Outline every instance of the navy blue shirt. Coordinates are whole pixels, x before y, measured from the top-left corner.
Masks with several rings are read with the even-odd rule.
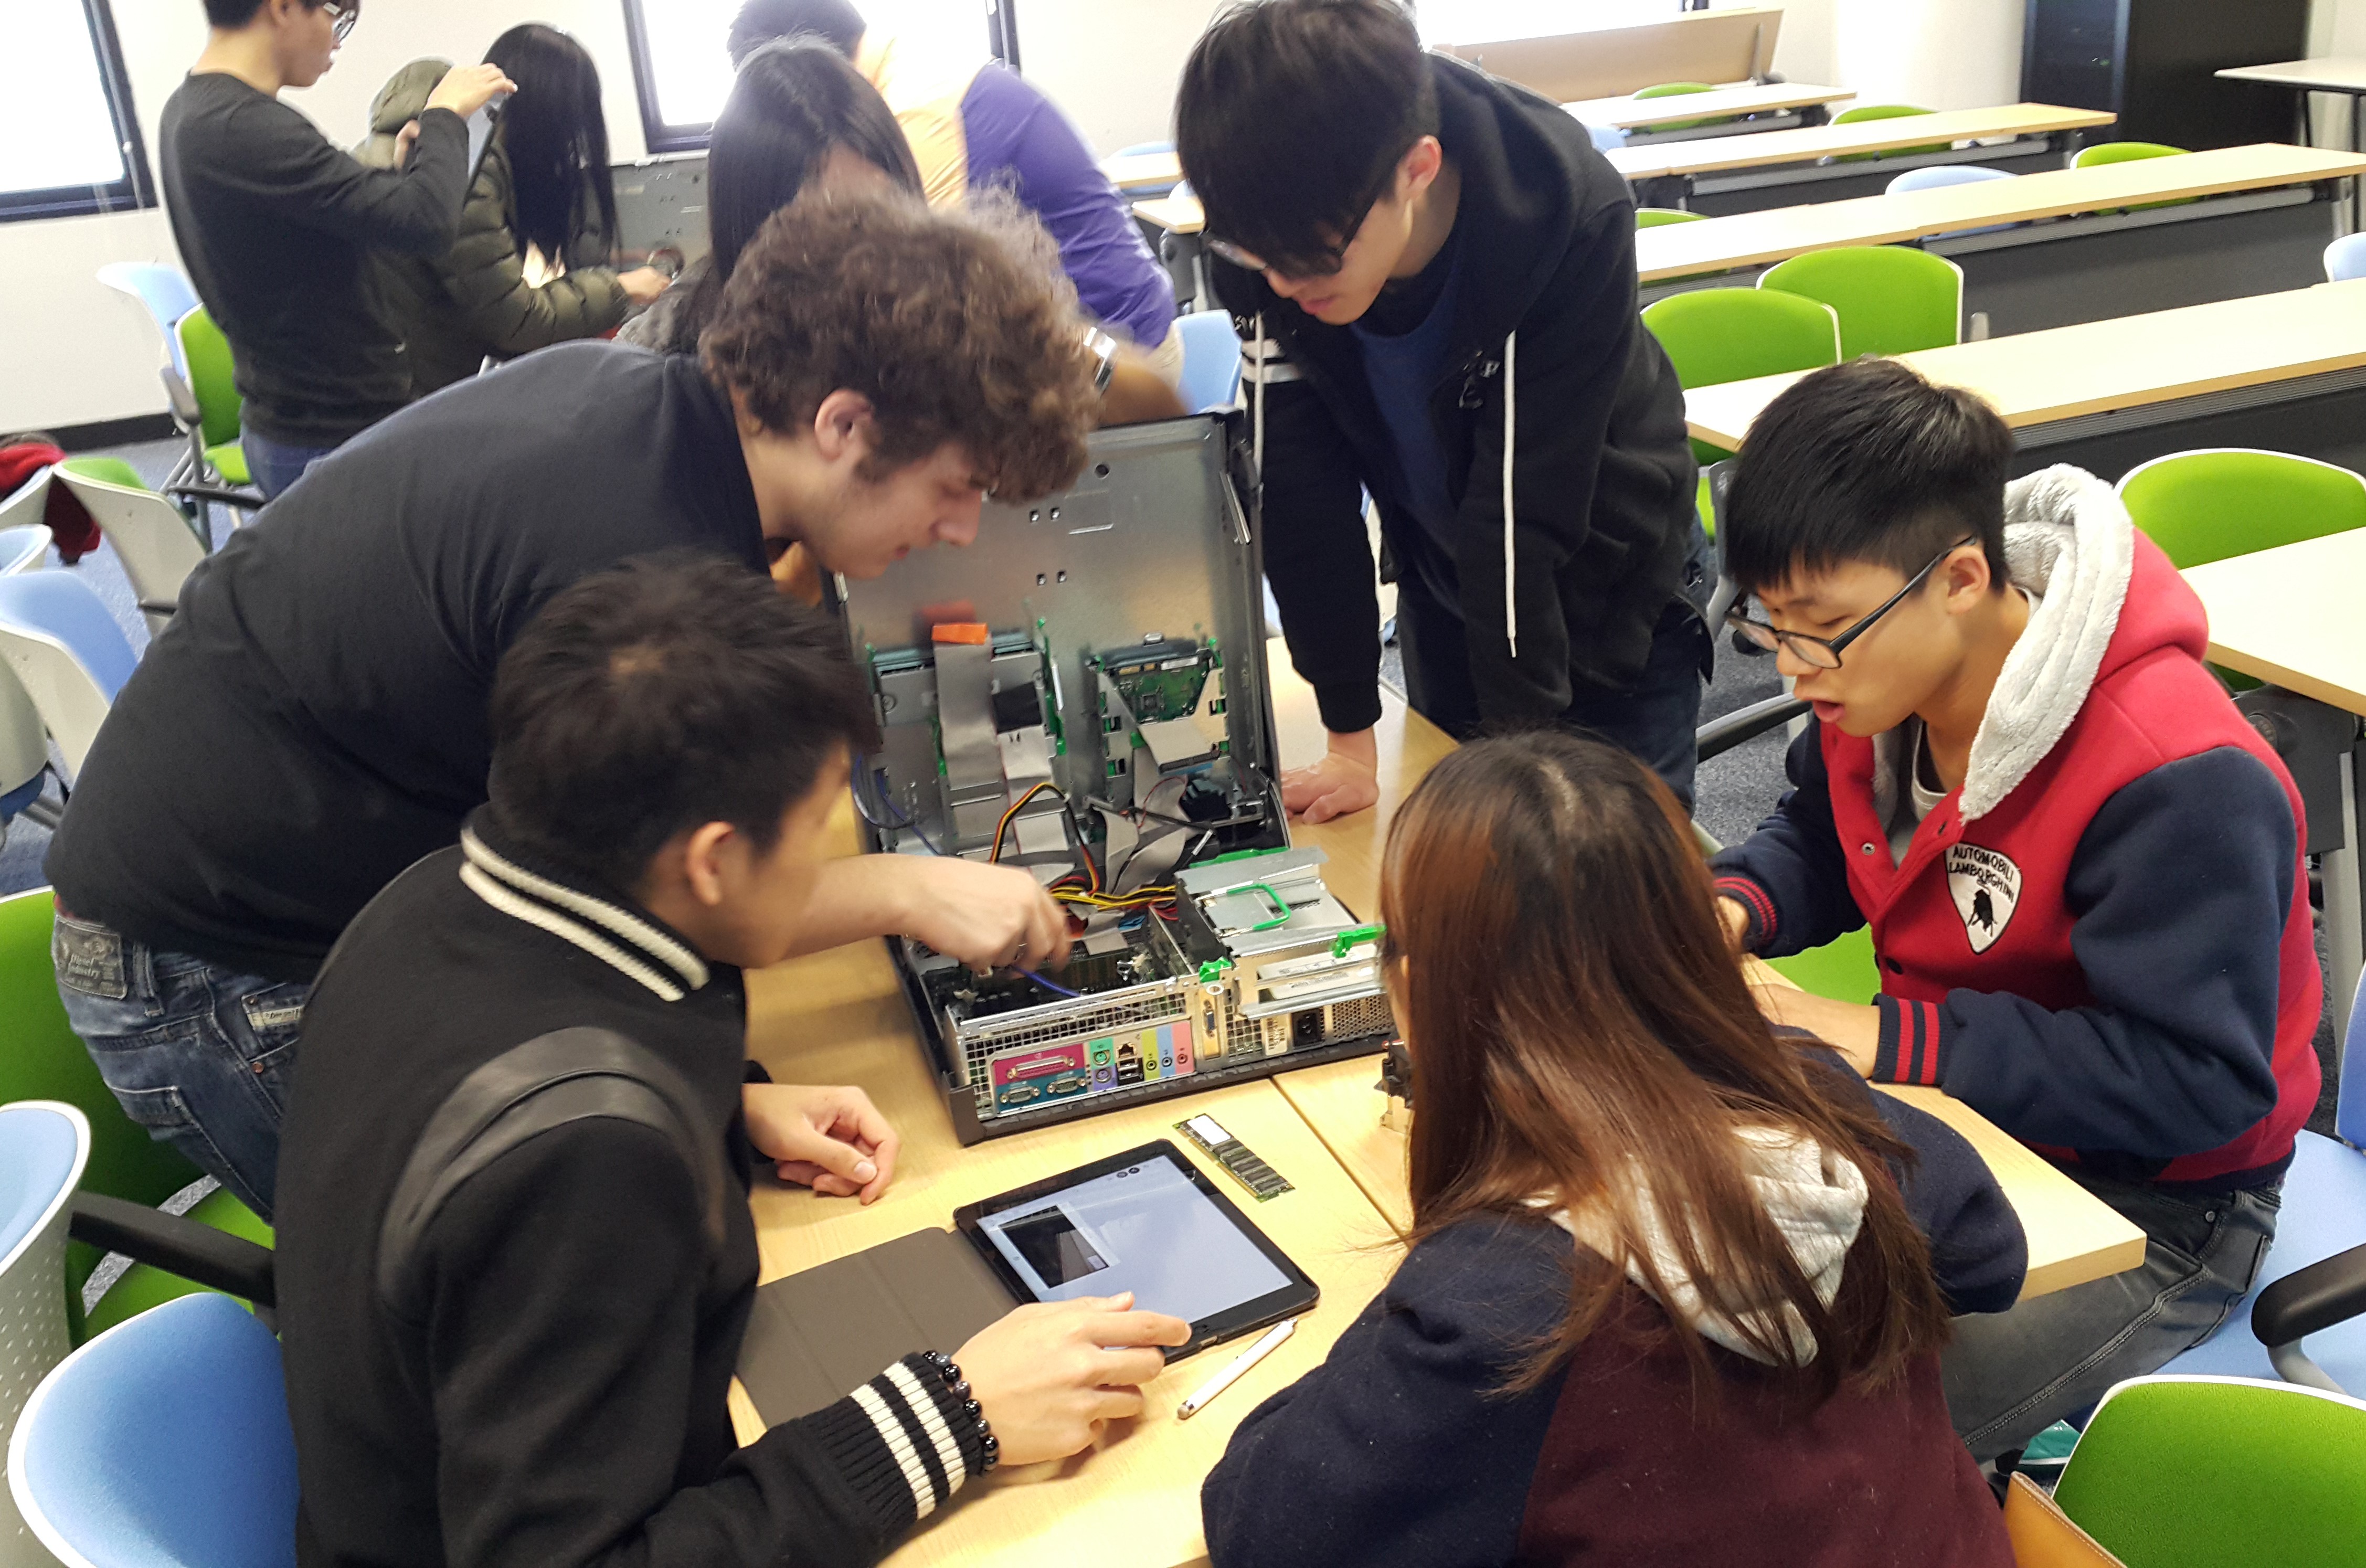
[[[1445,375],[1449,333],[1454,315],[1459,252],[1457,238],[1452,235],[1437,255],[1414,277],[1389,285],[1375,304],[1352,328],[1361,346],[1367,378],[1397,456],[1404,509],[1451,558],[1455,502],[1450,491],[1446,459],[1429,409],[1430,393]],[[1448,594],[1439,602],[1452,608],[1454,599]]]

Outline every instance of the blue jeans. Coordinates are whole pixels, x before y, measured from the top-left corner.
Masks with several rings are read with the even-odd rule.
[[[2278,1188],[2208,1193],[2169,1193],[2148,1183],[2117,1180],[2067,1168],[2067,1175],[2147,1233],[2146,1260],[2136,1269],[2023,1302],[2001,1314],[1958,1317],[1953,1342],[1941,1357],[1944,1383],[1954,1426],[1982,1464],[2017,1449],[2052,1423],[2092,1407],[2115,1382],[2153,1371],[2213,1334],[2251,1286],[2274,1235],[2282,1196]]]
[[[65,1013],[125,1112],[156,1139],[171,1144],[267,1221],[271,1215],[278,1141],[309,986],[244,976],[190,955],[161,952],[61,908],[57,910],[51,953]]]
[[[267,500],[273,500],[296,482],[311,464],[336,449],[334,446],[314,446],[282,445],[249,430],[241,433],[241,445],[253,479]]]

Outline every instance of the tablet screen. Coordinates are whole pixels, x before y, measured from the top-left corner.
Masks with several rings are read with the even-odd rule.
[[[1047,1302],[1133,1291],[1137,1306],[1200,1323],[1288,1289],[1297,1282],[1269,1258],[1260,1240],[1180,1166],[1169,1145],[1164,1154],[1142,1149],[1119,1168],[1080,1173],[1073,1185],[1036,1190],[975,1220],[975,1228],[1033,1299]]]

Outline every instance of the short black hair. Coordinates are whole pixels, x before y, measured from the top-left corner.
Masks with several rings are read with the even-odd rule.
[[[492,754],[489,795],[495,823],[527,853],[628,895],[642,884],[652,858],[674,835],[712,821],[727,821],[763,852],[776,844],[784,813],[811,789],[837,748],[875,745],[874,709],[839,627],[828,616],[783,596],[765,575],[717,555],[672,550],[586,578],[553,596],[501,660],[491,700]]]
[[[1394,0],[1251,0],[1224,13],[1201,36],[1184,69],[1177,98],[1177,144],[1184,171],[1202,203],[1209,232],[1241,245],[1284,271],[1326,272],[1376,201],[1389,195],[1397,164],[1421,138],[1437,132],[1438,114],[1434,77],[1411,16]]]
[[[726,45],[736,69],[751,52],[774,39],[806,35],[822,39],[851,61],[868,25],[851,0],[746,0],[733,19]]]
[[[1977,532],[1999,592],[2008,583],[2002,544],[2004,488],[2014,444],[2011,433],[1992,407],[1972,391],[1933,384],[1898,361],[1867,357],[1814,371],[1780,395],[1753,421],[1718,517],[1725,569],[1745,592],[1755,592],[1853,559],[1880,564],[1910,576],[1955,541]]]
[[[237,30],[246,27],[262,8],[265,0],[204,0],[209,26],[227,30]],[[318,10],[325,0],[303,0],[306,10]]]

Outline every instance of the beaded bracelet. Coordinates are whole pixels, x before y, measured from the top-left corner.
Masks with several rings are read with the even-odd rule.
[[[924,1353],[924,1357],[936,1370],[945,1387],[963,1413],[974,1425],[983,1456],[978,1473],[990,1472],[999,1462],[999,1444],[984,1415],[979,1402],[973,1396],[971,1387],[952,1358],[944,1352],[932,1350]]]

